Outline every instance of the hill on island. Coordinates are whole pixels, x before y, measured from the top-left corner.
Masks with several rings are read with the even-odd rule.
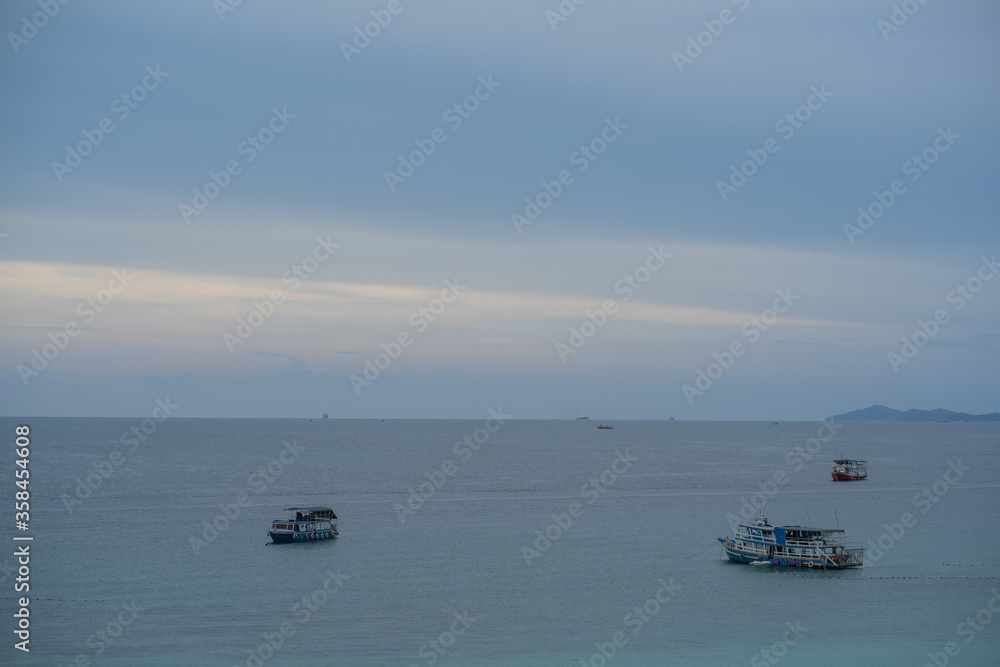
[[[830,420],[843,422],[854,421],[884,421],[907,422],[936,421],[959,421],[963,422],[974,421],[1000,421],[1000,413],[992,413],[980,415],[975,415],[942,409],[926,410],[913,409],[905,411],[898,410],[880,405],[875,405],[870,407],[830,417]]]

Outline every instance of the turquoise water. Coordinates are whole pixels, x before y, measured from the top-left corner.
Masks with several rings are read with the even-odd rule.
[[[0,419],[13,449],[15,423],[31,425],[31,521],[28,533],[13,531],[13,502],[8,505],[0,538],[31,534],[31,653],[13,649],[16,564],[12,545],[0,557],[4,627],[0,663],[14,665],[516,665],[925,665],[931,658],[963,665],[1000,664],[1000,622],[988,608],[1000,606],[1000,539],[995,516],[1000,502],[1000,424],[846,424],[826,443],[815,441],[818,423],[617,422],[614,430],[596,430],[594,422],[512,421],[486,423],[479,421],[166,420],[142,441],[120,441],[138,419]],[[738,515],[742,501],[766,492],[771,522],[843,528],[866,543],[882,541],[882,558],[869,549],[862,569],[832,572],[737,565],[724,560],[716,538],[731,533],[727,515]],[[340,538],[308,544],[267,545],[267,526],[286,506],[333,506],[340,518]],[[838,455],[868,459],[870,478],[858,483],[830,482],[830,461]],[[13,453],[0,460],[5,498],[14,495]],[[82,500],[75,491],[98,466],[108,475]]]

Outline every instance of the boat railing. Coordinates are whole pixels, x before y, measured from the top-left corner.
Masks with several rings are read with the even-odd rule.
[[[795,549],[794,555],[807,555],[818,557],[823,564],[828,566],[841,567],[852,565],[861,565],[863,556],[864,548],[860,542],[842,531],[821,533],[812,538],[806,539],[799,538],[787,539],[783,546],[789,549]]]
[[[808,547],[823,546],[822,540],[811,539],[791,538],[793,539],[786,538],[785,544],[797,547]]]
[[[821,551],[824,561],[842,567],[852,565],[862,566],[864,547],[860,541],[844,533],[835,533],[827,536],[825,547],[833,547],[832,554],[823,549]]]
[[[858,540],[845,533],[842,532],[838,533],[826,534],[824,537],[828,545],[833,545],[842,547],[846,549],[852,549],[863,548],[863,544]]]

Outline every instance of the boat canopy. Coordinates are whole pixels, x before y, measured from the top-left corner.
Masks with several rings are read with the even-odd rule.
[[[841,533],[846,532],[842,529],[821,529],[812,527],[795,525],[777,526],[769,524],[761,525],[750,523],[742,523],[741,526],[750,529],[769,531],[779,529],[787,532],[797,532],[801,534],[810,533],[810,534],[831,533]]]
[[[865,460],[847,459],[842,459],[838,460],[834,460],[834,463],[839,464],[863,464],[867,462]]]
[[[333,519],[337,518],[334,512],[331,508],[318,506],[312,507],[287,508],[285,512],[295,512],[296,516],[296,520],[306,520]]]
[[[844,529],[820,529],[811,527],[799,526],[795,525],[793,526],[781,526],[787,532],[792,531],[797,531],[801,533],[836,533],[838,532],[843,533]]]

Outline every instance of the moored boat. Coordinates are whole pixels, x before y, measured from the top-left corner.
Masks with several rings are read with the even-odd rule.
[[[718,538],[730,560],[743,563],[839,569],[862,566],[864,547],[860,542],[840,529],[821,529],[799,526],[775,526],[768,523],[762,511],[752,523],[739,524],[734,537]]]
[[[866,461],[862,460],[848,459],[837,459],[833,463],[832,477],[833,481],[853,481],[866,479],[867,475],[867,470]]]
[[[597,426],[598,429],[607,430],[613,429],[613,426],[609,424],[602,424]]]
[[[330,507],[318,507],[289,508],[284,511],[291,513],[290,518],[273,520],[269,533],[272,542],[277,543],[308,541],[332,538],[338,536],[337,525],[337,516]]]

